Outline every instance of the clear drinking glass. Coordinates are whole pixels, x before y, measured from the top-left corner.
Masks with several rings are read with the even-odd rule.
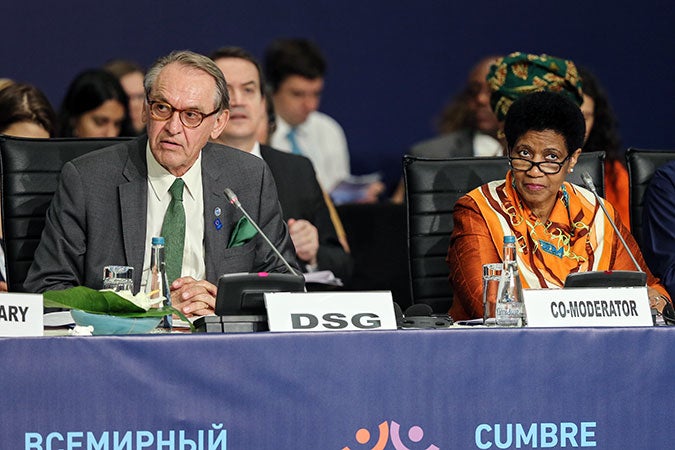
[[[496,325],[496,321],[495,314],[498,289],[503,267],[502,263],[491,263],[483,265],[483,295],[482,299],[484,312],[483,317],[485,325],[490,326]]]
[[[110,289],[116,292],[123,291],[129,291],[133,292],[133,267],[127,266],[112,265],[104,267],[103,284],[103,289]]]

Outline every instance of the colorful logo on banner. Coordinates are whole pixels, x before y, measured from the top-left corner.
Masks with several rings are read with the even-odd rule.
[[[389,424],[386,420],[378,425],[378,437],[374,437],[368,429],[364,428],[359,429],[355,434],[355,438],[358,444],[365,445],[367,449],[374,450],[384,450],[389,442],[391,442],[395,450],[440,450],[436,445],[431,444],[426,447],[421,447],[417,446],[413,448],[407,447],[403,442],[400,433],[400,425],[396,422],[392,420]],[[424,436],[424,430],[420,427],[416,425],[409,428],[407,436],[410,441],[417,444],[421,442]],[[341,450],[355,450],[365,448],[360,446],[354,448],[346,446]]]

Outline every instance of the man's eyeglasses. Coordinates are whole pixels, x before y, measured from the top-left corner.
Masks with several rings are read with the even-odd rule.
[[[150,100],[148,96],[147,100],[149,107],[151,117],[156,120],[164,121],[168,120],[173,116],[174,112],[178,112],[180,120],[185,127],[192,128],[196,128],[200,126],[204,119],[217,113],[220,109],[217,109],[210,113],[206,114],[194,109],[190,109],[180,110],[165,102]]]
[[[535,162],[531,160],[520,158],[513,158],[509,155],[509,164],[513,170],[527,172],[536,166],[542,173],[551,175],[559,173],[563,165],[564,165],[571,155],[569,153],[566,158],[560,162],[543,161]]]

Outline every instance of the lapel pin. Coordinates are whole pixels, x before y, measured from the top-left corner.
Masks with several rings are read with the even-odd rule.
[[[223,226],[223,224],[219,218],[216,218],[213,223],[216,229],[216,230],[220,230]]]

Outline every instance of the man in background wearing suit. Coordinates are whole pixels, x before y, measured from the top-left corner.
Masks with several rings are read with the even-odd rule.
[[[81,285],[101,289],[104,266],[113,264],[134,266],[134,286],[138,287],[150,264],[150,237],[162,235],[166,209],[176,206],[183,210],[184,241],[174,247],[180,249],[175,259],[182,263],[176,279],[170,279],[173,305],[189,316],[213,313],[217,278],[224,273],[286,270],[283,264],[259,235],[248,233],[248,239],[242,239],[237,224],[242,224],[242,213],[230,205],[223,192],[225,188],[231,188],[252,217],[291,263],[296,264],[292,244],[282,217],[272,176],[266,165],[258,159],[241,151],[207,142],[221,134],[229,118],[229,100],[224,76],[210,58],[187,51],[180,51],[159,59],[145,77],[146,102],[144,107],[147,135],[78,157],[64,166],[54,198],[47,212],[45,229],[24,285],[28,291],[37,292]],[[171,269],[168,259],[173,241],[166,239],[167,268]]]
[[[645,259],[654,275],[660,278],[661,282],[668,292],[671,298],[675,298],[675,160],[663,165],[656,170],[643,197],[643,234],[641,247]]]
[[[226,79],[231,101],[231,113],[230,120],[217,141],[245,151],[263,158],[270,168],[275,180],[284,217],[288,222],[289,232],[294,245],[298,259],[303,263],[303,271],[330,270],[339,278],[346,282],[352,275],[352,261],[350,256],[343,248],[339,241],[313,167],[311,161],[305,157],[280,151],[259,143],[256,139],[256,131],[261,121],[267,121],[265,89],[259,64],[252,55],[238,47],[224,47],[213,53],[211,57],[223,72]]]

